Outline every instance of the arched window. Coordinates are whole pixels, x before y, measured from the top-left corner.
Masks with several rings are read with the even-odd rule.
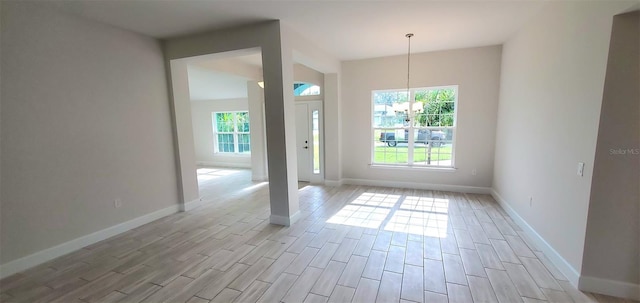
[[[294,96],[303,96],[320,95],[320,87],[317,85],[310,83],[294,83]]]

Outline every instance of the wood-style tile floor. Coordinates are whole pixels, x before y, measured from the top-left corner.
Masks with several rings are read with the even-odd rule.
[[[574,288],[537,248],[533,246],[518,227],[490,196],[417,190],[356,186],[332,187],[301,185],[299,190],[301,219],[289,228],[269,224],[268,184],[249,181],[250,173],[246,170],[212,169],[199,169],[201,195],[209,204],[189,212],[175,214],[90,246],[0,281],[0,301],[9,302],[361,302],[625,302],[620,299],[580,292]]]

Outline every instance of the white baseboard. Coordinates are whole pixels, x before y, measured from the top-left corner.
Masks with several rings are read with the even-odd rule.
[[[585,276],[581,276],[579,280],[579,289],[585,291],[603,294],[618,297],[636,300],[640,300],[640,285],[626,282],[611,280]]]
[[[338,187],[342,185],[342,180],[325,180],[323,184],[327,186]]]
[[[215,167],[236,168],[251,168],[251,164],[249,163],[226,162],[208,161],[198,161],[197,160],[196,165],[200,166]]]
[[[185,212],[189,211],[198,207],[206,203],[200,197],[184,204],[181,204],[180,207],[180,211]]]
[[[572,266],[547,242],[506,202],[495,189],[491,189],[491,193],[494,198],[511,217],[535,243],[534,243],[551,261],[558,269],[575,287],[583,291],[590,292],[599,293],[616,297],[625,298],[635,300],[640,300],[640,285],[626,282],[583,276]]]
[[[300,212],[298,211],[289,217],[283,216],[271,215],[270,218],[270,223],[273,224],[286,226],[290,226],[298,220],[300,216]]]
[[[446,191],[467,193],[486,194],[491,194],[491,189],[487,187],[479,187],[455,185],[438,184],[434,184],[415,182],[408,182],[384,180],[356,179],[347,178],[342,180],[340,184],[343,184],[373,186],[387,187],[404,188],[416,189],[431,190]]]
[[[540,235],[514,210],[507,201],[505,201],[495,189],[491,189],[491,194],[493,197],[510,216],[524,231],[534,243],[551,261],[558,269],[570,282],[573,285],[577,288],[578,286],[580,275],[578,271],[572,266]]]
[[[25,270],[69,253],[111,237],[156,220],[175,213],[179,211],[179,205],[174,205],[136,218],[81,237],[35,253],[7,263],[0,265],[0,279]]]

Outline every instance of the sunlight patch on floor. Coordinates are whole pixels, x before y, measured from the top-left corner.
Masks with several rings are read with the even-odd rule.
[[[437,198],[423,197],[411,196],[407,196],[403,201],[400,207],[402,209],[422,211],[426,212],[443,213],[448,213],[449,203],[448,199]]]
[[[325,222],[330,223],[378,229],[388,215],[391,209],[358,205],[357,205],[347,205]]]
[[[401,195],[394,195],[371,193],[363,193],[357,198],[353,201],[349,203],[354,204],[360,204],[370,206],[391,208],[399,202]]]
[[[268,185],[268,182],[264,181],[266,182],[262,182],[243,188],[242,191],[244,192],[248,192],[256,190],[261,188],[264,186]]]
[[[241,171],[237,170],[230,169],[208,168],[198,168],[197,171],[197,178],[199,182],[212,180],[217,178],[229,176],[234,174],[241,173]]]
[[[363,193],[341,209],[325,222],[329,223],[378,229],[384,224],[383,230],[408,233],[434,237],[443,238],[447,236],[449,199],[411,196],[407,196],[373,193]]]

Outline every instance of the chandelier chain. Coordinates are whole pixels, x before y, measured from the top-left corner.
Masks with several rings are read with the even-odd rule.
[[[409,91],[410,85],[410,65],[411,47],[411,37],[414,35],[411,33],[406,34],[406,36],[408,39],[408,43],[407,62],[407,92]]]
[[[407,101],[409,101],[410,93],[410,66],[411,46],[411,37],[413,37],[413,33],[409,33],[405,35],[408,39],[408,43],[407,62],[407,92],[406,90]],[[409,113],[410,115],[411,108],[407,114],[407,122],[411,121],[410,120]]]

